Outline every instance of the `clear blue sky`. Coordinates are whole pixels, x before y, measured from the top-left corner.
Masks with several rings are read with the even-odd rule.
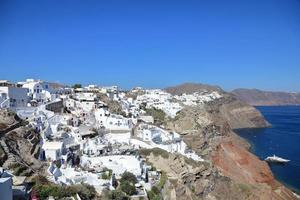
[[[117,0],[96,1],[82,0],[39,0],[35,1],[27,0],[0,0],[0,79],[19,80],[32,77],[70,84],[80,82],[84,84],[95,83],[102,85],[116,84],[126,88],[134,86],[155,87],[163,87],[185,82],[200,82],[219,85],[228,90],[239,87],[256,88],[272,90],[300,91],[300,0],[292,0],[175,0]]]

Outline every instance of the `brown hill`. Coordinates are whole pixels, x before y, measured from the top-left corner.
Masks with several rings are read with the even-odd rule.
[[[176,86],[170,87],[164,89],[165,91],[172,94],[173,95],[180,95],[184,93],[189,94],[197,92],[203,92],[207,91],[209,92],[214,91],[218,91],[221,93],[223,93],[223,91],[220,87],[197,83],[184,83]]]
[[[242,101],[246,102],[251,105],[258,106],[263,105],[267,106],[276,105],[300,105],[300,93],[277,92],[265,91],[263,91],[255,89],[237,89],[232,91],[236,98]]]

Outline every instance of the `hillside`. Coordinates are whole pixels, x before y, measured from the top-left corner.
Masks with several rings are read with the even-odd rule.
[[[236,97],[238,99],[242,101],[246,102],[251,105],[258,106],[262,106],[283,105],[300,105],[300,93],[295,93],[279,92],[263,91],[255,89],[237,89],[232,91],[232,92]]]
[[[173,95],[180,95],[184,93],[189,94],[197,92],[209,91],[217,91],[222,92],[222,90],[221,88],[217,86],[213,86],[199,83],[185,83],[172,87],[168,87],[164,89],[167,92]]]
[[[269,124],[260,113],[253,107],[236,99],[230,94],[223,91],[223,98],[208,103],[204,105],[192,106],[187,106],[177,114],[176,118],[167,123],[167,128],[181,134],[184,140],[190,148],[210,162],[201,167],[201,164],[195,164],[193,171],[185,169],[179,169],[180,167],[168,169],[164,169],[174,180],[169,183],[170,193],[175,195],[177,199],[259,199],[263,200],[272,199],[296,199],[291,191],[276,181],[267,163],[261,160],[248,151],[249,144],[239,137],[233,130],[236,128],[256,128],[269,126]],[[171,158],[165,161],[148,157],[149,161],[160,167],[160,163],[170,163],[177,159]],[[189,92],[182,89],[183,87],[179,85],[180,92],[184,93]],[[177,166],[188,166],[190,163],[177,164]],[[197,167],[202,169],[205,173],[199,173]],[[177,178],[174,174],[184,175]],[[173,87],[173,91],[178,91],[177,87]],[[198,89],[202,89],[201,84]],[[193,90],[197,90],[196,86]]]
[[[240,100],[230,93],[226,92],[217,86],[212,86],[203,84],[193,83],[185,83],[183,84],[167,88],[164,90],[174,95],[179,95],[184,93],[189,94],[197,92],[211,92],[215,91],[222,94],[222,98],[212,102],[206,104],[207,110],[213,110],[217,109],[217,112],[221,112],[223,118],[227,120],[229,124],[232,129],[246,128],[250,128],[267,127],[270,125],[264,118],[260,112],[256,109],[243,101]]]
[[[0,150],[0,166],[6,169],[9,169],[13,171],[15,175],[29,176],[41,170],[42,166],[42,162],[37,159],[39,154],[40,146],[40,136],[33,129],[28,126],[26,122],[22,120],[14,113],[8,110],[1,109],[0,112]]]

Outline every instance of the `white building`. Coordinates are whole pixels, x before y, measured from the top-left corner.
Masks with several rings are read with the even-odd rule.
[[[45,158],[47,160],[49,159],[53,161],[60,159],[63,153],[63,142],[50,142],[46,141],[43,145],[42,148],[44,152]]]
[[[100,126],[102,126],[109,130],[114,131],[123,131],[127,132],[131,130],[132,126],[131,120],[120,115],[110,114],[106,109],[102,108],[98,109],[96,109],[95,113],[95,117]]]
[[[94,93],[88,92],[79,92],[81,93],[76,93],[75,98],[76,102],[68,101],[68,104],[70,104],[70,106],[76,106],[77,108],[81,108],[82,110],[86,112],[90,112],[95,108],[96,104],[96,95]]]
[[[159,131],[155,129],[145,129],[141,132],[143,132],[143,140],[146,141],[151,141],[155,138],[161,138],[161,135],[160,131]]]
[[[154,123],[154,119],[153,116],[149,115],[148,116],[146,115],[141,115],[143,116],[139,116],[139,119],[145,122],[146,123],[152,123],[153,124]]]
[[[196,106],[196,105],[205,103],[216,100],[222,98],[222,95],[220,94],[216,91],[211,92],[207,91],[203,91],[201,92],[196,92],[192,94],[185,94],[185,93],[181,95],[175,95],[174,98],[180,101],[185,105],[192,106]]]
[[[12,85],[10,86],[0,86],[0,108],[17,107],[26,107],[28,102],[27,89],[23,88],[20,88]]]
[[[51,101],[57,98],[58,96],[58,94],[69,93],[63,88],[58,86],[60,84],[50,83],[45,81],[30,79],[26,79],[26,81],[24,82],[20,82],[17,84],[22,85],[23,88],[27,88],[28,90],[28,95],[30,98],[39,102],[44,102]],[[56,86],[58,87],[54,87],[53,85],[58,85]]]
[[[179,103],[170,101],[173,99],[172,95],[163,91],[159,89],[155,89],[153,90],[145,90],[145,93],[146,94],[137,96],[136,103],[140,104],[145,103],[147,108],[154,108],[162,110],[166,113],[166,115],[172,118],[173,118],[176,116],[177,112],[181,110],[183,108],[182,107]]]
[[[47,95],[45,91],[43,91],[43,86],[41,81],[32,79],[27,79],[26,82],[21,83],[23,88],[27,88],[28,90],[28,95],[30,98],[39,102],[43,102],[47,100],[47,97],[50,98],[50,93],[48,94]]]

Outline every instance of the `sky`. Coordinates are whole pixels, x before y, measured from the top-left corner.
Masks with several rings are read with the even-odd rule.
[[[35,78],[67,84],[81,83],[83,84],[118,85],[124,88],[139,86],[150,88],[161,88],[187,82],[197,82],[218,85],[227,90],[231,90],[235,88],[254,88],[277,91],[291,91],[300,92],[300,0],[140,0],[35,0],[0,0],[0,79],[19,81],[29,78]]]

